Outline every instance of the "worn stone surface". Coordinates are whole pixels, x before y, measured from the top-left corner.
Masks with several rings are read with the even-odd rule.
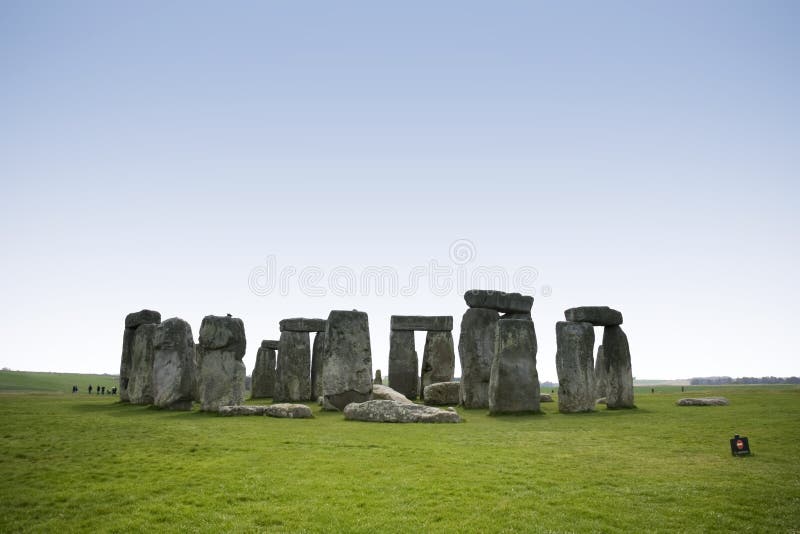
[[[479,308],[469,308],[462,317],[458,348],[462,374],[460,383],[461,393],[461,403],[464,407],[472,409],[485,408],[489,407],[488,394],[491,370],[494,355],[495,333],[499,315],[495,310]]]
[[[462,421],[458,413],[452,410],[446,410],[412,403],[406,404],[389,400],[372,400],[361,403],[351,403],[344,410],[345,419],[358,421],[400,423],[457,423]]]
[[[303,332],[324,332],[326,327],[324,319],[296,318],[287,318],[289,319],[284,319],[279,322],[280,330],[282,332],[286,331]]]
[[[265,416],[280,418],[299,418],[304,419],[313,417],[311,409],[307,406],[302,404],[282,403],[267,405],[265,412]]]
[[[314,339],[312,351],[311,370],[311,383],[312,399],[316,399],[323,395],[323,377],[324,357],[325,331],[317,332]]]
[[[603,336],[603,347],[605,362],[605,369],[608,382],[606,400],[607,407],[611,409],[628,408],[635,408],[631,358],[627,337],[620,326],[605,326]]]
[[[373,380],[373,384],[376,385],[382,385],[383,383],[380,369],[375,370],[375,376]]]
[[[540,403],[545,403],[554,402],[554,400],[550,394],[540,394]]]
[[[142,324],[134,330],[131,349],[132,359],[128,389],[129,401],[133,404],[153,404],[154,400],[153,387],[153,374],[155,350],[154,345],[155,335],[157,324]]]
[[[263,348],[275,350],[277,351],[279,348],[280,343],[279,340],[263,340],[261,346]]]
[[[614,326],[621,325],[623,321],[622,314],[618,311],[605,306],[585,306],[568,309],[564,313],[567,321],[576,322],[587,322],[597,326]]]
[[[310,337],[309,332],[282,331],[280,337],[280,342],[277,357],[276,376],[273,399],[277,402],[290,402],[311,400],[310,365],[311,356]]]
[[[534,300],[532,296],[525,296],[518,293],[507,293],[499,291],[485,290],[470,290],[465,293],[464,297],[467,305],[471,308],[485,308],[494,310],[505,313],[531,313],[532,305]]]
[[[323,395],[326,401],[341,411],[350,403],[367,401],[372,391],[372,361],[368,317],[366,312],[334,310],[329,313],[325,335],[325,357],[323,369]]]
[[[161,408],[181,410],[191,410],[194,395],[195,375],[195,349],[191,327],[189,323],[179,318],[170,318],[157,325],[154,340],[153,387],[154,405]]]
[[[707,397],[703,398],[682,398],[675,403],[679,406],[725,406],[729,405],[728,399],[723,397]]]
[[[556,340],[557,344],[556,363],[559,384],[558,393],[558,407],[560,413],[573,413],[593,411],[595,406],[596,396],[596,390],[594,380],[594,362],[593,353],[595,336],[592,324],[585,322],[562,322],[556,322]]]
[[[424,401],[426,405],[447,405],[454,406],[459,404],[460,400],[460,382],[449,381],[447,382],[434,383],[424,387]]]
[[[132,351],[133,337],[136,329],[143,324],[158,324],[162,320],[159,312],[147,309],[128,314],[125,319],[125,327],[123,335],[123,343],[120,364],[120,384],[119,393],[121,401],[126,402],[130,401],[128,391],[130,378],[130,374],[132,367]]]
[[[246,387],[245,388],[246,371],[243,359],[246,349],[246,339],[243,321],[236,317],[210,315],[203,318],[200,329],[196,354],[199,400],[202,411],[218,411],[220,406],[239,405],[244,403]]]
[[[218,411],[219,415],[224,416],[248,416],[252,415],[261,416],[265,415],[268,406],[258,405],[260,406],[252,405],[233,405],[231,406],[221,406]]]
[[[598,348],[595,364],[595,394],[596,398],[604,398],[607,396],[608,380],[606,373],[606,367],[604,350],[602,344]]]
[[[391,315],[390,326],[391,330],[431,331],[452,331],[453,327],[453,316],[407,316]]]
[[[419,381],[419,365],[417,353],[414,347],[414,331],[397,331],[391,330],[390,335],[389,360],[389,382],[392,388],[410,399],[416,399],[418,395]]]
[[[251,398],[271,398],[274,394],[274,390],[276,370],[276,351],[263,342],[257,352],[255,365],[252,372],[251,387]]]
[[[424,389],[431,384],[452,381],[454,376],[455,362],[455,357],[452,333],[448,331],[429,331],[426,336],[426,340],[423,355],[420,391],[424,399]]]
[[[390,400],[406,404],[413,404],[413,401],[409,399],[401,393],[387,386],[374,384],[370,399],[371,400]]]
[[[125,328],[136,328],[141,325],[146,324],[159,324],[161,321],[161,314],[157,311],[144,309],[140,311],[128,314],[125,319]]]
[[[494,359],[492,364],[489,388],[489,410],[492,415],[512,413],[540,412],[540,389],[536,365],[537,343],[533,321],[514,319],[506,319],[497,322]]]

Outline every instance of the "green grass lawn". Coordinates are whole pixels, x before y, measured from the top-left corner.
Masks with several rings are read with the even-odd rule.
[[[800,530],[800,389],[796,386],[695,387],[681,387],[642,388],[635,399],[639,409],[576,415],[558,415],[556,403],[543,405],[544,415],[491,417],[481,410],[459,410],[467,422],[456,425],[411,425],[347,422],[339,413],[323,413],[314,405],[315,420],[284,420],[262,417],[225,418],[197,412],[182,413],[117,403],[115,398],[82,394],[0,393],[0,532],[32,531],[373,532],[485,532],[508,531],[541,532],[795,532]],[[732,401],[729,407],[676,407],[676,398],[722,394]],[[754,457],[732,458],[727,440],[735,433],[749,436]]]

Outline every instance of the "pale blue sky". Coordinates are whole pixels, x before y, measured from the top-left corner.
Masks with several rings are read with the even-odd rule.
[[[511,273],[526,265],[538,269],[534,315],[539,342],[538,368],[542,379],[555,379],[555,323],[569,306],[604,303],[623,311],[637,378],[677,378],[706,375],[799,375],[795,334],[798,319],[798,204],[800,4],[793,2],[338,2],[5,2],[0,3],[0,288],[2,296],[0,365],[16,369],[117,372],[125,313],[147,307],[190,320],[196,335],[203,315],[231,313],[244,319],[250,346],[245,362],[251,370],[260,339],[278,337],[277,321],[290,316],[327,316],[329,309],[363,309],[370,314],[374,366],[386,372],[390,314],[447,314],[459,321],[466,307],[458,291],[439,296],[424,284],[411,296],[309,296],[294,283],[287,294],[255,295],[247,284],[252,271],[274,255],[279,268],[318,266],[326,277],[338,265],[360,274],[368,266],[391,266],[404,281],[414,267],[436,262],[455,269],[448,247],[460,238],[471,241],[476,255],[462,270],[496,265]]]

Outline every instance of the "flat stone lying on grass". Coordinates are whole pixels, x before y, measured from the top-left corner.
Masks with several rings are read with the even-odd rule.
[[[221,406],[218,411],[219,415],[224,416],[247,416],[252,415],[263,416],[269,406],[257,405],[235,405],[233,406]]]
[[[540,394],[540,403],[554,402],[553,397],[549,394]]]
[[[414,402],[401,393],[387,386],[376,384],[374,384],[373,387],[370,400],[389,400],[399,402],[403,404],[414,404]]]
[[[462,420],[456,411],[451,409],[442,409],[415,404],[404,404],[399,402],[387,400],[372,400],[361,403],[352,403],[345,407],[344,414],[346,420],[371,422],[408,423],[458,423]]]
[[[706,397],[704,398],[682,398],[675,403],[679,406],[725,406],[729,405],[728,399],[723,397]]]
[[[455,381],[448,381],[431,384],[425,387],[423,397],[426,405],[448,405],[453,406],[459,404],[460,396],[460,383]]]
[[[265,411],[265,415],[278,418],[314,418],[311,410],[308,406],[301,404],[280,403],[267,406]]]
[[[587,322],[597,326],[617,326],[623,323],[622,313],[617,310],[604,306],[584,306],[569,309],[564,312],[566,320],[572,322]]]

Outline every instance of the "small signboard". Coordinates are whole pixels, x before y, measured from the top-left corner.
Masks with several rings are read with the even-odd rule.
[[[730,441],[731,452],[733,456],[747,456],[751,454],[748,439],[747,437],[739,436],[737,433]]]

